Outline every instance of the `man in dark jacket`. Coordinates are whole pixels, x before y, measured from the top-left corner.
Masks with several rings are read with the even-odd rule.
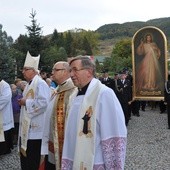
[[[114,89],[113,84],[113,79],[109,77],[108,70],[107,69],[103,70],[102,74],[103,72],[103,77],[101,79],[101,83],[106,85],[108,87],[114,90],[113,87]]]
[[[131,89],[131,85],[130,81],[125,77],[127,76],[125,72],[121,72],[120,78],[117,82],[118,92],[119,90],[118,94],[118,98],[121,104],[122,108],[124,112],[126,124],[127,126],[130,119],[129,107],[129,103],[132,99]]]

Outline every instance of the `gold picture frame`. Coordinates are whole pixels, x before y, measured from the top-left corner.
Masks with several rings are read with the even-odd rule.
[[[138,30],[134,35],[132,39],[132,66],[133,72],[132,70],[133,78],[133,99],[136,100],[158,100],[156,101],[164,100],[164,85],[168,75],[167,64],[167,42],[165,34],[159,28],[151,26],[147,26]]]

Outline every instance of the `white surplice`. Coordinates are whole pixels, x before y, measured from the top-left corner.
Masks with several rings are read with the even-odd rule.
[[[0,118],[1,120],[0,121],[4,132],[5,131],[6,131],[12,128],[14,128],[14,124],[13,113],[11,100],[12,96],[12,92],[10,87],[8,83],[3,80],[1,80],[0,83],[0,115],[1,113]],[[0,140],[0,142],[3,141],[5,140]]]
[[[23,93],[23,97],[26,98],[26,106],[21,106],[20,119],[19,135],[21,138],[21,139],[27,136],[26,141],[26,143],[28,139],[42,139],[43,129],[45,123],[44,120],[45,115],[44,113],[46,109],[49,102],[51,93],[49,87],[45,81],[37,75],[33,78],[33,79],[30,85],[28,83],[26,86]],[[29,127],[28,132],[21,130],[26,127],[24,127],[25,119],[24,121],[25,116],[28,120],[29,119],[30,124]],[[24,146],[25,148],[23,149],[26,149],[26,145]],[[25,134],[23,133],[24,131],[25,133]]]
[[[90,96],[93,96],[93,91],[97,84],[99,80],[94,78],[90,83],[85,95],[76,96],[72,101],[66,128],[62,160],[62,170],[80,170],[85,168],[88,170],[92,170],[87,168],[88,166],[88,158],[82,158],[82,164],[76,166],[77,156],[75,155],[91,155],[93,163],[93,170],[112,169],[118,170],[124,169],[125,157],[126,151],[127,129],[125,123],[124,115],[120,104],[113,90],[104,85],[101,84],[101,88],[96,100],[95,111],[96,116],[95,123],[96,125],[94,135],[95,136],[94,143],[92,140],[92,145],[87,146],[84,145],[85,142],[81,144],[81,154],[78,149],[75,154],[77,142],[77,138],[80,133],[78,129],[80,121],[82,121],[81,112],[80,114],[81,108],[89,101],[85,100]],[[91,148],[93,144],[95,149],[88,153],[86,152]],[[83,140],[89,140],[88,137]]]

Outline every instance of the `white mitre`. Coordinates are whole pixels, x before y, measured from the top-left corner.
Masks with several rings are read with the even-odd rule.
[[[38,70],[39,63],[40,57],[40,55],[39,55],[36,57],[30,55],[29,51],[28,50],[26,57],[24,65],[24,67],[30,67],[36,69],[34,70]]]

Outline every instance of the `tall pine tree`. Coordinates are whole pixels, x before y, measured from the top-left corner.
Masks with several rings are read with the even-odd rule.
[[[30,47],[30,49],[27,49],[30,51],[31,55],[36,56],[40,54],[43,49],[43,45],[42,32],[42,27],[40,27],[40,24],[37,24],[37,20],[35,19],[36,13],[36,11],[32,10],[32,14],[31,12],[30,15],[32,25],[28,26],[26,26],[26,28],[28,32],[28,43]]]

